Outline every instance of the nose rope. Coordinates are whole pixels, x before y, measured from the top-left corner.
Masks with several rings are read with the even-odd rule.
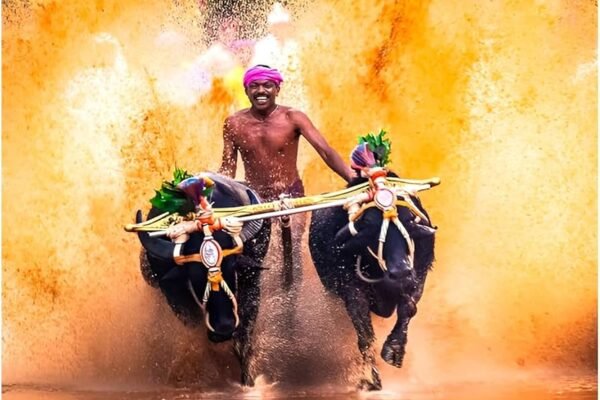
[[[235,322],[235,328],[239,326],[238,304],[234,294],[227,283],[222,277],[219,270],[214,272],[209,271],[209,275],[212,274],[207,280],[207,282],[202,300],[199,299],[190,280],[187,281],[188,288],[197,305],[202,309],[205,314],[205,324],[212,332],[216,332],[210,323],[209,313],[206,309],[206,305],[212,291],[218,291],[221,287],[232,303]]]
[[[187,280],[187,285],[190,292],[196,303],[199,307],[204,308],[204,302],[199,300],[195,291],[192,284],[190,279]]]
[[[201,308],[205,315],[205,323],[210,331],[215,332],[210,322],[210,314],[206,308],[211,292],[219,291],[221,287],[232,303],[235,322],[235,328],[239,326],[238,304],[234,294],[227,283],[223,278],[221,268],[221,264],[224,257],[239,252],[240,248],[239,231],[232,234],[228,231],[233,238],[237,248],[223,251],[218,242],[214,240],[208,224],[204,223],[202,227],[205,235],[202,245],[198,254],[193,254],[193,261],[190,256],[180,256],[182,245],[176,245],[174,252],[174,257],[177,263],[181,265],[186,262],[195,261],[200,261],[207,269],[207,281],[202,300],[199,299],[189,278],[187,284],[189,290],[196,304]]]
[[[242,238],[244,225],[240,220],[234,217],[228,217],[214,218],[214,212],[212,208],[212,203],[208,203],[205,196],[201,194],[200,202],[197,206],[197,212],[188,217],[194,221],[196,229],[204,233],[204,239],[198,254],[182,255],[183,245],[190,237],[179,236],[184,240],[172,239],[175,243],[173,254],[174,262],[178,265],[183,265],[190,262],[201,262],[207,269],[207,282],[201,301],[188,278],[187,283],[188,289],[197,305],[201,308],[205,315],[205,323],[210,331],[216,332],[210,323],[209,313],[206,307],[211,293],[222,289],[232,303],[235,320],[235,327],[239,327],[240,319],[238,313],[238,304],[235,295],[227,283],[223,278],[221,268],[223,258],[235,254],[241,254],[244,246]],[[233,240],[235,246],[231,249],[222,249],[221,245],[211,235],[216,231],[225,231]],[[288,203],[285,199],[281,199],[282,206],[287,209]],[[183,230],[188,234],[193,231]],[[277,110],[277,105],[271,114]],[[205,176],[205,180],[211,180]],[[172,221],[178,223],[183,221]]]
[[[371,284],[380,282],[383,278],[374,279],[366,277],[362,272],[361,267],[362,256],[358,255],[357,258],[355,266],[355,271],[358,277],[365,282]]]
[[[239,324],[238,308],[238,304],[234,294],[229,287],[226,281],[222,279],[221,284],[221,286],[231,301],[233,306],[233,312],[235,319],[235,327],[237,328]]]
[[[391,220],[400,232],[407,245],[409,252],[408,256],[410,264],[410,269],[414,269],[414,242],[406,229],[397,216],[387,217],[384,216],[381,227],[378,242],[378,251],[376,255],[367,245],[367,249],[372,256],[377,260],[378,264],[383,271],[387,271],[387,266],[383,254],[384,247],[389,226]]]
[[[210,295],[210,291],[211,287],[210,282],[207,281],[206,287],[205,288],[204,295],[202,300],[202,304],[205,305],[208,301],[208,299]]]
[[[191,282],[188,278],[187,285],[189,290],[193,298],[197,305],[201,308],[205,315],[205,324],[211,332],[216,332],[210,323],[210,322],[208,313],[205,306],[206,305],[206,301],[208,297],[208,293],[207,293],[211,286],[207,285],[203,299],[203,301],[199,300]]]
[[[380,257],[368,246],[367,245],[367,249],[372,256],[377,260],[378,264],[383,271],[386,271],[387,269],[385,265],[385,260]]]
[[[380,266],[383,271],[387,271],[387,268],[385,260],[383,256],[383,252],[387,234],[389,226],[389,219],[385,218],[382,222],[379,239],[378,248],[378,261]]]
[[[407,244],[409,252],[408,256],[410,264],[410,270],[414,269],[414,242],[406,229],[399,219],[396,217],[392,219],[392,220],[401,233]]]

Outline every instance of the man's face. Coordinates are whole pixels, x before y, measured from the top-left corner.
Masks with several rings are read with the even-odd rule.
[[[245,91],[253,107],[259,110],[265,110],[275,104],[276,97],[279,92],[279,86],[274,82],[270,80],[254,80],[246,87]]]

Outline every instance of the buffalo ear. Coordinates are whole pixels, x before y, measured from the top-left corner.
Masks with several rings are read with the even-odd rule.
[[[409,221],[405,226],[411,238],[416,239],[432,236],[436,233],[437,227],[432,227],[422,224],[418,224],[413,221]]]

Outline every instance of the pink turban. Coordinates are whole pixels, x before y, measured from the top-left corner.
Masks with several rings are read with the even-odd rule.
[[[254,81],[259,80],[270,80],[274,82],[279,86],[283,81],[283,77],[277,69],[258,65],[247,70],[244,75],[243,80],[244,88]]]

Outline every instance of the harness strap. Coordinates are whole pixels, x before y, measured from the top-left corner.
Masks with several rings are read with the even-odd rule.
[[[416,207],[409,197],[407,202],[403,195],[403,200],[396,200],[395,203],[396,206],[402,206],[406,207],[414,214],[424,220],[428,221],[428,218]],[[359,209],[354,213],[349,218],[351,222],[353,222],[360,218],[364,212],[368,209],[373,207],[377,207],[375,202],[369,202],[361,205]],[[391,210],[390,213],[394,213]]]
[[[236,321],[235,326],[237,327],[239,324],[238,308],[238,304],[234,294],[229,287],[226,281],[222,279],[221,284],[221,286],[223,290],[228,296],[232,303],[233,307],[233,313]]]
[[[397,217],[393,219],[393,221],[396,226],[400,231],[402,235],[407,243],[408,248],[409,252],[409,257],[410,265],[411,269],[414,269],[414,242],[406,229],[399,219]]]
[[[203,262],[202,257],[200,254],[196,253],[194,254],[184,255],[174,256],[174,262],[178,265],[183,265],[184,263],[193,262]]]
[[[188,278],[187,283],[187,285],[190,292],[194,300],[200,308],[201,307],[204,311],[204,302],[201,302],[197,296],[197,295],[190,280]]]
[[[210,282],[207,282],[207,283],[204,294],[203,299],[202,301],[203,305],[207,303],[210,293]]]
[[[404,201],[405,202],[407,207],[418,217],[423,220],[429,222],[429,220],[425,214],[416,206],[410,197],[409,193],[402,191],[398,191],[397,195],[401,196]]]
[[[208,278],[207,283],[204,293],[202,301],[199,300],[196,293],[190,280],[188,278],[187,285],[189,290],[194,300],[197,304],[205,313],[205,324],[212,332],[216,332],[210,323],[209,313],[206,309],[206,304],[208,301],[212,287],[213,282]],[[238,313],[238,304],[234,294],[224,279],[223,279],[217,284],[220,286],[231,301],[233,306],[233,312],[235,319],[235,327],[238,326],[240,321]]]
[[[348,227],[350,232],[352,236],[356,236],[358,233],[358,232],[354,224],[354,221],[351,221],[348,223]]]
[[[380,266],[383,271],[387,271],[387,267],[383,255],[383,251],[389,225],[390,222],[389,219],[385,218],[382,223],[379,239],[378,250],[377,258]]]
[[[362,256],[358,255],[355,266],[355,271],[358,277],[363,281],[367,283],[373,284],[374,283],[380,282],[383,278],[374,279],[366,277],[362,272],[361,270],[361,266]]]

